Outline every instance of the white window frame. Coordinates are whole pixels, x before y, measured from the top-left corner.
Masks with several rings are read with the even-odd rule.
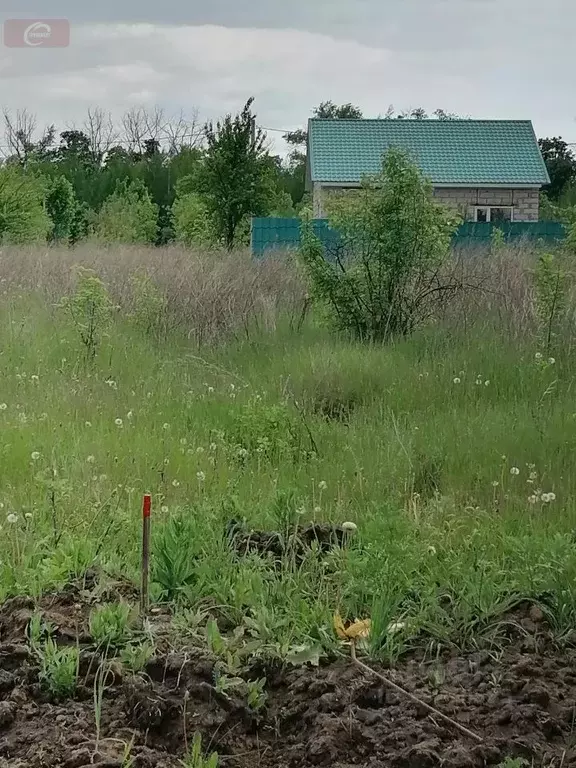
[[[493,208],[502,209],[509,209],[511,213],[510,221],[513,222],[514,220],[514,206],[506,205],[476,205],[474,208],[474,222],[478,223],[478,210],[484,210],[487,212],[487,216],[486,223],[491,223],[491,212]]]

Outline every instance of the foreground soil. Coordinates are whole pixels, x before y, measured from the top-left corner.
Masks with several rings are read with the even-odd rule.
[[[85,634],[89,606],[84,589],[73,585],[63,593],[44,598],[41,607],[47,619],[54,623],[59,643],[83,643],[80,687],[74,701],[54,702],[39,688],[37,663],[26,644],[26,627],[35,607],[29,599],[15,598],[0,606],[0,767],[5,768],[128,768],[172,768],[179,767],[194,733],[200,731],[205,745],[220,755],[220,766],[235,768],[348,768],[353,765],[374,768],[470,768],[499,764],[507,757],[522,757],[535,766],[576,766],[576,650],[554,645],[538,608],[524,606],[501,627],[509,634],[505,643],[464,656],[448,651],[428,659],[422,652],[400,662],[393,670],[379,669],[398,684],[475,732],[483,740],[476,742],[361,671],[346,659],[318,667],[260,669],[253,672],[267,677],[268,702],[258,718],[239,700],[219,694],[213,686],[213,660],[203,651],[164,648],[138,678],[117,669],[104,694],[100,735],[97,741],[94,702],[95,655]]]

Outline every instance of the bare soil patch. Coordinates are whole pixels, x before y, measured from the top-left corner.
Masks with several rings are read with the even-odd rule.
[[[559,648],[553,641],[539,609],[525,605],[510,619],[507,645],[468,654],[446,651],[432,659],[421,651],[401,661],[393,670],[376,667],[404,688],[480,735],[484,741],[475,743],[363,673],[346,658],[313,668],[284,668],[279,665],[254,670],[256,678],[266,674],[268,699],[264,710],[255,715],[242,700],[219,693],[213,685],[214,659],[198,648],[162,650],[138,677],[117,668],[104,694],[100,740],[97,745],[94,706],[95,654],[86,630],[90,606],[85,582],[43,599],[40,608],[55,626],[58,643],[79,643],[83,646],[79,689],[73,701],[55,702],[39,686],[37,661],[26,643],[26,628],[35,608],[31,599],[13,598],[0,607],[0,766],[7,768],[123,768],[174,768],[179,765],[195,732],[202,732],[205,747],[218,752],[223,768],[290,768],[363,766],[373,768],[475,768],[498,764],[506,757],[522,757],[535,766],[576,766],[575,722],[576,712],[576,651],[570,647]],[[126,745],[131,745],[132,764],[125,762]],[[130,587],[121,584],[118,592],[129,598]]]

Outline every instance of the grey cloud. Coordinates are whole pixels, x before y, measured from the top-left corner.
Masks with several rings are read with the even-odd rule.
[[[368,116],[383,113],[391,102],[398,108],[422,105],[430,110],[440,107],[470,116],[532,118],[540,135],[561,133],[576,142],[576,109],[571,98],[576,88],[572,31],[576,26],[576,9],[571,0],[395,0],[309,0],[240,2],[232,0],[213,0],[207,3],[146,0],[102,0],[91,4],[75,0],[44,0],[36,9],[38,15],[72,17],[72,45],[66,50],[0,50],[0,100],[11,107],[28,106],[58,122],[75,118],[89,103],[120,110],[128,104],[160,102],[172,109],[198,107],[203,118],[239,108],[244,99],[255,94],[262,124],[287,129],[303,124],[312,108],[323,99],[358,102]],[[20,15],[4,7],[4,16]],[[117,24],[120,19],[131,20],[132,24]],[[92,24],[89,18],[108,23]]]

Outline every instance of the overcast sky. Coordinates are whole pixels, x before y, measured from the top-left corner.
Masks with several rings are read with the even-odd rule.
[[[0,106],[15,109],[25,107],[37,113],[41,121],[62,126],[81,120],[88,107],[99,105],[119,115],[128,105],[162,105],[170,111],[197,109],[202,120],[240,109],[248,96],[255,95],[259,123],[267,128],[290,129],[303,125],[313,108],[322,100],[357,103],[368,117],[383,114],[391,103],[399,109],[422,105],[431,111],[438,107],[474,118],[532,118],[538,135],[562,135],[567,141],[576,142],[576,2],[570,0],[276,0],[39,0],[24,9],[25,0],[0,0],[0,18],[68,18],[72,24],[71,43],[67,49],[9,49],[0,45]]]

